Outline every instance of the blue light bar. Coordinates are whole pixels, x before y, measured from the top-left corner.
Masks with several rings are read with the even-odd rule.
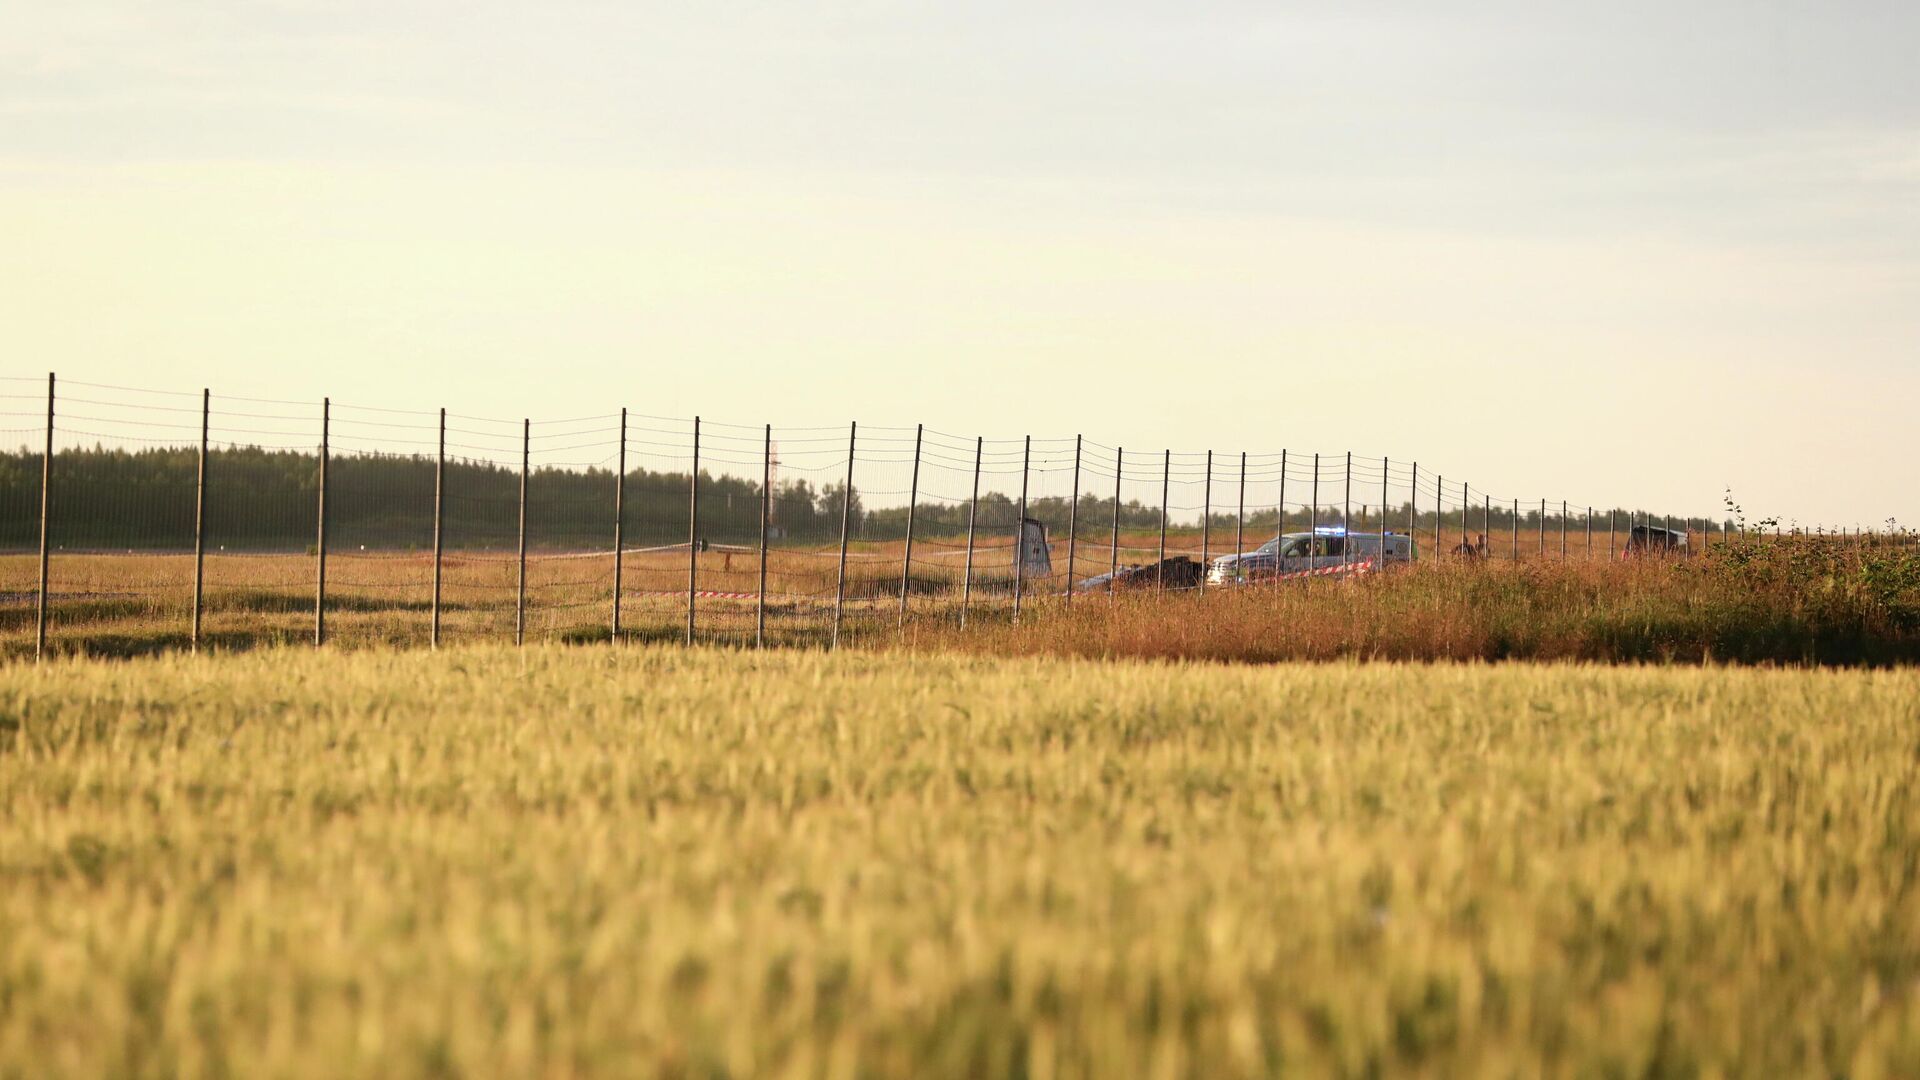
[[[1315,526],[1313,530],[1315,535],[1332,536],[1346,536],[1347,530],[1345,526],[1330,526]]]

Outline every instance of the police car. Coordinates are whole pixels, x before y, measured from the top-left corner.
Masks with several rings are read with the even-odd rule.
[[[1320,526],[1309,532],[1288,533],[1267,542],[1253,551],[1223,556],[1212,561],[1208,571],[1208,584],[1227,585],[1272,578],[1277,575],[1327,568],[1349,567],[1356,563],[1381,563],[1382,539],[1380,532],[1350,532],[1343,526]],[[1385,537],[1385,563],[1410,562],[1417,554],[1413,538],[1406,534],[1389,531]]]

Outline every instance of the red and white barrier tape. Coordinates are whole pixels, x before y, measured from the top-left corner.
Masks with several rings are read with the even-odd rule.
[[[1356,574],[1370,571],[1374,566],[1374,561],[1370,559],[1355,562],[1286,573],[1273,576],[1267,580],[1288,580],[1313,577],[1335,576],[1345,574]]]

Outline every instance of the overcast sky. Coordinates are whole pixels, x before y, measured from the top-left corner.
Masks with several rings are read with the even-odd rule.
[[[755,424],[916,423],[991,436],[1070,435],[1174,449],[1356,451],[1419,460],[1503,494],[1712,513],[1729,485],[1751,512],[1849,524],[1920,516],[1920,5],[1905,3],[1346,4],[996,3],[67,3],[12,2],[0,51],[0,333],[7,369],[126,384],[538,416],[573,416],[608,404]]]

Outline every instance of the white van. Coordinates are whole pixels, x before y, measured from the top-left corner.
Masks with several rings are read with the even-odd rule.
[[[1371,562],[1377,566],[1381,563],[1382,537],[1378,532],[1348,532],[1339,526],[1323,526],[1311,532],[1289,533],[1269,541],[1252,552],[1223,556],[1212,561],[1208,573],[1208,584],[1221,585],[1269,579],[1277,573],[1285,574]],[[1389,531],[1385,537],[1385,564],[1411,562],[1417,552],[1413,538],[1406,534]]]

